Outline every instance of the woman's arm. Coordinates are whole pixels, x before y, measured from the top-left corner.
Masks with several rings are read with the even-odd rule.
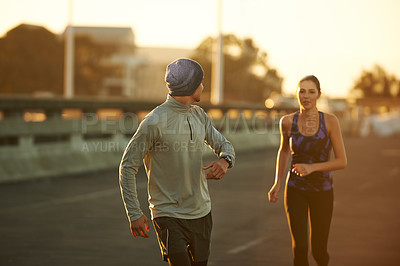
[[[344,145],[340,127],[338,119],[333,115],[329,114],[325,114],[327,125],[328,131],[332,145],[334,153],[335,158],[329,161],[325,162],[310,164],[295,164],[292,170],[301,176],[305,176],[313,172],[322,171],[332,171],[342,169],[347,166],[347,158]]]
[[[289,116],[283,116],[280,122],[280,128],[281,140],[280,147],[277,154],[277,159],[274,185],[273,185],[268,194],[270,202],[276,202],[278,199],[278,194],[281,188],[283,176],[287,166],[288,161],[290,154],[289,140],[290,128],[291,121]]]

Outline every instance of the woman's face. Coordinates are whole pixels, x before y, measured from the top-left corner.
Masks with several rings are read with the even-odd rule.
[[[313,81],[309,80],[305,80],[300,83],[298,88],[297,91],[297,96],[300,107],[301,108],[306,110],[310,110],[311,109],[316,108],[316,104],[317,100],[320,96],[320,94],[315,83]]]

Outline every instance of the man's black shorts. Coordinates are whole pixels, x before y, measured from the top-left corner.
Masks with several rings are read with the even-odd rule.
[[[166,262],[169,254],[185,253],[189,252],[192,260],[198,262],[207,261],[210,253],[210,245],[212,225],[212,218],[211,213],[201,218],[195,219],[183,219],[168,217],[162,217],[154,218],[153,223],[157,234],[158,240],[163,258]]]

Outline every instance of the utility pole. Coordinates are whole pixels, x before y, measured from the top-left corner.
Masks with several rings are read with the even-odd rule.
[[[65,37],[64,62],[64,97],[69,99],[74,97],[74,92],[74,29],[72,23],[73,4],[73,0],[69,0],[69,4],[68,23],[65,33]]]
[[[223,44],[222,21],[222,0],[218,0],[218,10],[217,14],[218,18],[217,17],[218,25],[218,34],[217,39],[214,45],[213,54],[212,72],[211,99],[210,99],[212,104],[217,105],[221,104],[223,101],[223,69],[224,69],[223,65],[224,61],[223,54]]]

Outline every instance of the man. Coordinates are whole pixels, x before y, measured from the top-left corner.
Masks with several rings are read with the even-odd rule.
[[[148,178],[148,198],[154,227],[156,231],[163,259],[173,266],[207,265],[210,249],[210,242],[212,222],[211,213],[211,202],[208,190],[207,179],[222,179],[228,169],[233,166],[235,159],[234,149],[230,142],[215,129],[210,120],[202,108],[191,103],[199,102],[203,89],[203,68],[196,62],[189,59],[178,59],[167,65],[165,79],[169,94],[165,102],[150,112],[141,123],[127,146],[121,161],[119,174],[121,191],[133,235],[148,238],[149,226],[147,217],[141,211],[137,197],[135,176],[142,162],[144,162]],[[219,158],[203,168],[202,153],[205,142]],[[208,169],[207,175],[203,172]]]

